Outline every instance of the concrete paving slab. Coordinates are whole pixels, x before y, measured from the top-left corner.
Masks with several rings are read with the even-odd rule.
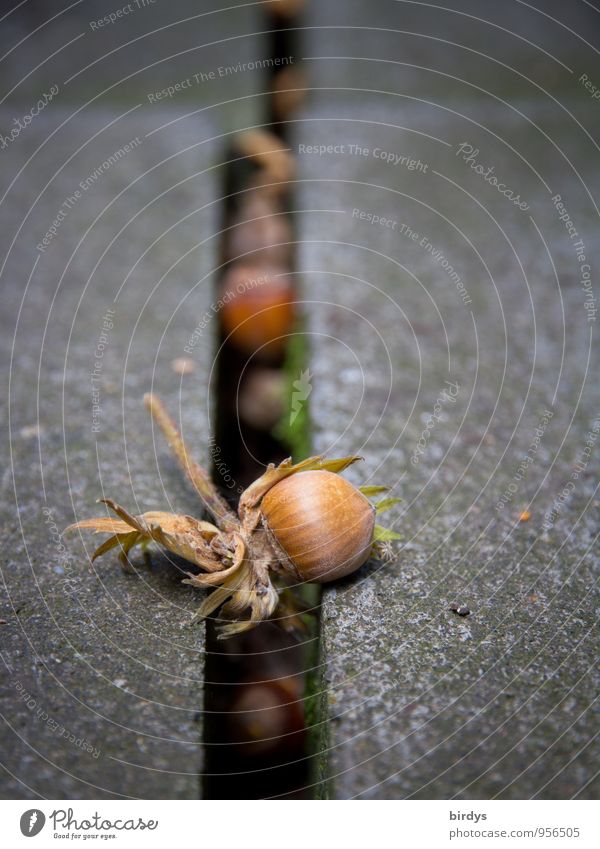
[[[386,515],[405,539],[389,564],[375,559],[351,579],[326,589],[323,605],[323,686],[329,730],[324,736],[321,775],[334,798],[595,798],[598,793],[598,709],[597,633],[599,564],[597,555],[599,395],[592,364],[597,357],[594,304],[583,265],[598,265],[596,144],[552,106],[526,99],[506,108],[495,102],[425,105],[386,95],[368,100],[359,92],[343,100],[319,98],[296,130],[301,182],[301,269],[307,302],[312,360],[311,412],[316,449],[334,455],[361,453],[367,461],[347,473],[357,483],[386,483],[403,502]],[[471,167],[464,143],[470,144],[477,162],[492,168],[512,194],[503,194]],[[560,219],[555,194],[560,194],[579,233],[573,239]],[[464,618],[449,608],[454,601],[471,610]],[[580,260],[575,243],[582,238],[586,260]]]
[[[177,122],[176,129],[153,131],[176,116],[165,109],[145,116],[100,109],[74,119],[69,111],[43,114],[3,156],[15,180],[2,204],[5,253],[2,323],[3,374],[9,401],[1,414],[9,438],[3,443],[1,693],[4,797],[91,798],[198,798],[200,790],[204,627],[189,623],[202,595],[180,583],[185,565],[157,552],[134,555],[135,574],[124,574],[113,552],[89,566],[94,538],[61,535],[71,521],[105,512],[95,499],[112,496],[134,513],[156,508],[201,515],[201,508],[152,425],[141,399],[150,388],[162,394],[202,459],[208,462],[210,335],[200,335],[190,356],[183,350],[211,304],[210,273],[216,255],[217,185],[214,167],[214,127],[196,117]],[[173,371],[172,360],[183,355],[194,361],[194,374],[183,377]]]

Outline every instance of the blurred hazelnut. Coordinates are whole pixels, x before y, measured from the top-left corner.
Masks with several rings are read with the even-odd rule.
[[[274,115],[277,120],[284,121],[301,108],[306,99],[306,78],[304,73],[298,68],[291,66],[281,68],[283,69],[273,77],[272,102]]]
[[[279,358],[285,349],[286,337],[292,330],[295,316],[294,301],[294,289],[291,279],[284,268],[266,264],[240,263],[233,264],[226,272],[219,288],[222,327],[230,343],[246,355],[256,354],[260,361],[273,361]]]
[[[280,18],[289,19],[301,13],[306,4],[306,0],[274,0],[274,2],[267,4],[267,8],[271,13]]]
[[[301,743],[304,726],[304,718],[300,686],[295,684],[295,679],[290,677],[279,680],[253,683],[240,686],[240,691],[232,704],[229,719],[231,741],[239,744],[239,751],[247,757],[263,757],[275,752],[282,742],[281,738],[285,737],[286,749],[291,750]]]
[[[264,180],[268,181],[284,183],[294,178],[296,168],[294,158],[275,134],[263,129],[253,129],[237,134],[234,141],[235,147],[241,154],[257,164],[263,172]]]
[[[241,387],[238,399],[239,418],[246,424],[258,430],[265,431],[270,431],[282,417],[285,409],[285,378],[280,369],[258,368],[253,370],[248,374]]]
[[[288,217],[282,213],[277,215],[269,214],[235,222],[229,233],[226,256],[228,260],[242,259],[252,261],[266,261],[279,265],[284,265],[289,262],[291,254],[292,229]]]
[[[280,199],[276,197],[265,188],[257,187],[259,188],[253,188],[240,195],[237,206],[236,217],[240,219],[248,219],[257,218],[269,215],[276,215],[284,211]]]

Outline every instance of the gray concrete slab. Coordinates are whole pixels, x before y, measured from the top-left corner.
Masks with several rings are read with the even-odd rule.
[[[311,411],[316,449],[334,456],[360,452],[367,462],[347,472],[354,482],[388,484],[403,501],[386,516],[405,539],[390,564],[373,560],[353,578],[326,589],[323,605],[323,690],[330,726],[320,762],[328,793],[335,798],[597,798],[598,704],[597,635],[599,562],[597,554],[599,394],[593,366],[598,357],[592,295],[586,291],[586,264],[598,268],[597,143],[554,102],[525,96],[506,105],[493,98],[434,99],[432,103],[361,92],[372,73],[359,63],[333,63],[350,91],[343,97],[322,91],[296,129],[301,185],[300,266],[307,300],[313,376]],[[478,152],[474,159],[514,192],[509,198],[472,168],[463,142]],[[552,198],[559,192],[579,235],[571,237]],[[347,55],[344,37],[327,44],[321,31],[321,55]],[[313,79],[327,79],[332,62],[314,62]],[[455,601],[468,606],[471,614],[462,618],[448,608]],[[390,77],[401,96],[403,76]],[[530,510],[530,521],[518,521],[523,510]],[[321,153],[299,145],[324,145]],[[581,238],[586,261],[576,253]]]
[[[575,72],[587,72],[591,77],[597,65],[592,36],[598,29],[598,4],[586,3],[565,4],[559,0],[545,0],[542,4],[516,3],[496,3],[491,0],[444,0],[434,3],[411,0],[355,0],[320,2],[313,0],[308,7],[305,55],[312,64],[318,61],[315,85],[326,99],[329,87],[335,87],[338,94],[351,88],[380,89],[431,100],[480,95],[489,89],[510,97],[521,97],[528,87],[549,90],[555,96],[569,87],[575,88]]]
[[[354,481],[387,482],[405,501],[388,516],[406,540],[390,564],[373,561],[353,579],[326,590],[323,612],[323,700],[328,706],[319,772],[332,797],[597,797],[597,554],[597,450],[587,457],[600,409],[590,365],[597,355],[578,239],[597,268],[595,101],[578,77],[600,78],[584,40],[598,13],[582,4],[570,17],[553,1],[545,14],[521,3],[514,11],[463,2],[447,13],[436,4],[334,2],[310,5],[305,55],[314,85],[313,105],[297,126],[296,143],[338,146],[329,153],[299,151],[300,256],[311,329],[315,447],[331,454],[361,451],[367,463],[348,472]],[[114,495],[130,508],[196,511],[196,500],[151,429],[140,398],[151,384],[179,414],[189,440],[207,453],[209,333],[194,350],[197,372],[181,381],[169,368],[210,305],[206,275],[214,263],[216,172],[201,173],[213,160],[213,129],[255,123],[258,76],[236,72],[152,104],[147,94],[195,74],[262,56],[263,37],[246,7],[182,24],[172,18],[192,4],[159,5],[98,32],[91,29],[96,2],[41,30],[6,57],[9,97],[0,124],[4,131],[52,84],[59,84],[60,97],[2,152],[3,232],[3,374],[11,396],[1,415],[9,431],[2,468],[3,606],[2,625],[3,796],[196,798],[201,770],[202,630],[188,625],[199,595],[179,582],[181,567],[157,554],[128,576],[108,557],[90,572],[81,543],[64,544],[54,531],[91,512],[97,495]],[[529,208],[521,209],[470,166],[488,167]],[[11,17],[2,31],[8,49],[28,32]],[[579,235],[572,239],[552,198],[559,192]],[[94,419],[91,375],[98,360],[100,417]],[[102,164],[138,136],[143,140],[106,169]],[[72,117],[66,103],[82,104],[102,91],[93,106]],[[471,615],[461,619],[448,608],[454,600],[468,605]],[[36,248],[62,210],[61,218],[43,251]],[[169,122],[200,107],[188,121]]]
[[[250,64],[265,58],[267,41],[265,22],[258,3],[222,4],[209,0],[200,4],[191,0],[179,0],[175,3],[148,0],[111,6],[102,0],[91,0],[84,3],[57,4],[51,9],[37,0],[29,0],[4,16],[0,37],[0,54],[3,58],[3,102],[22,104],[24,115],[53,84],[59,88],[55,99],[64,105],[91,102],[94,106],[105,105],[184,106],[208,111],[214,124],[230,129],[245,121],[254,121],[265,96],[261,68]]]
[[[194,374],[182,377],[172,371],[171,360],[184,356],[189,337],[212,303],[209,276],[216,254],[218,184],[214,164],[214,126],[197,116],[157,131],[179,114],[161,107],[151,113],[120,116],[119,110],[94,110],[79,116],[57,108],[40,115],[3,155],[3,300],[1,341],[4,385],[9,394],[1,416],[9,437],[3,441],[1,520],[2,535],[1,694],[3,768],[0,791],[4,797],[91,798],[198,798],[200,790],[204,636],[202,626],[189,623],[203,596],[180,582],[184,565],[154,551],[148,560],[135,554],[136,574],[124,574],[113,552],[89,566],[93,537],[60,537],[69,522],[104,512],[95,499],[110,495],[133,512],[162,508],[199,515],[202,511],[141,404],[149,388],[162,394],[202,459],[208,460],[209,413],[207,396],[212,347],[208,330],[193,350]]]

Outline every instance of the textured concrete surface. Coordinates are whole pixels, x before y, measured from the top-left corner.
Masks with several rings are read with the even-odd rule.
[[[300,258],[311,331],[315,447],[331,454],[360,451],[367,462],[349,473],[355,482],[385,482],[405,501],[385,518],[406,537],[389,564],[373,561],[353,579],[326,590],[323,613],[323,745],[318,792],[341,798],[598,797],[597,552],[597,425],[600,403],[591,367],[598,355],[581,265],[598,266],[596,117],[600,106],[578,79],[582,73],[600,85],[597,57],[588,47],[598,15],[592,4],[498,5],[456,0],[454,13],[436,3],[330,1],[310,4],[304,62],[313,79],[313,105],[295,126],[296,144],[338,145],[337,151],[299,153]],[[194,351],[195,373],[181,380],[169,367],[210,305],[206,276],[215,263],[216,185],[214,135],[256,121],[261,99],[259,74],[236,72],[151,103],[147,95],[190,76],[262,57],[263,37],[250,6],[211,15],[215,6],[159,3],[98,32],[89,23],[105,11],[103,2],[83,3],[26,37],[46,14],[33,0],[4,21],[1,38],[6,57],[0,133],[56,83],[60,96],[2,151],[2,370],[9,401],[0,412],[9,437],[3,444],[1,521],[3,594],[0,629],[3,797],[194,797],[200,793],[203,630],[188,624],[199,594],[180,583],[182,565],[155,554],[126,576],[111,555],[89,570],[82,541],[57,536],[67,523],[97,511],[95,497],[111,494],[132,510],[160,508],[196,513],[196,500],[151,428],[140,397],[152,385],[179,414],[189,441],[206,451],[209,332]],[[520,210],[456,154],[462,142],[530,207]],[[551,198],[559,192],[579,235],[572,239]],[[105,160],[138,136],[142,142],[105,170]],[[64,215],[43,253],[35,248],[63,209]],[[102,173],[65,208],[65,201],[100,167]],[[469,607],[463,619],[449,609],[454,601]],[[575,252],[581,237],[587,261]]]
[[[391,66],[378,59],[417,59],[390,35],[321,30],[310,45],[312,56],[347,58],[311,60],[313,79],[321,89],[295,132],[301,179],[301,260],[311,335],[313,386],[311,410],[316,448],[331,455],[360,452],[367,461],[348,472],[356,483],[385,483],[404,501],[383,517],[405,537],[388,564],[373,559],[356,577],[326,590],[323,609],[323,683],[330,723],[320,766],[334,798],[598,798],[598,692],[598,443],[600,400],[594,365],[599,353],[592,301],[581,282],[590,264],[592,280],[599,263],[597,143],[593,131],[598,105],[554,59],[538,52],[527,68],[539,82],[557,74],[564,88],[558,102],[509,70],[489,73],[489,59],[422,44],[418,64],[452,72],[475,84],[484,75],[489,94],[429,73]],[[549,25],[538,29],[536,42],[592,78],[599,64],[581,43]],[[465,142],[478,151],[474,159],[527,204],[523,210],[475,171],[457,147]],[[395,26],[405,5],[381,18],[353,3],[351,23]],[[348,23],[337,3],[316,15],[322,24]],[[551,198],[559,192],[578,233],[572,238]],[[506,36],[490,37],[485,49],[502,60]],[[477,31],[462,20],[462,44],[477,45]],[[467,606],[471,614],[462,618],[449,608],[453,601]],[[299,145],[332,145],[319,154]],[[525,62],[527,45],[514,54]],[[503,102],[511,82],[517,92]]]
[[[214,124],[230,130],[245,122],[255,122],[263,78],[260,70],[242,71],[241,65],[265,58],[265,27],[258,3],[221,4],[212,0],[179,0],[175,3],[150,0],[111,5],[104,0],[87,0],[83,3],[56,2],[50,10],[44,0],[30,0],[3,19],[0,34],[0,47],[3,60],[3,95],[11,102],[21,102],[28,109],[53,83],[59,87],[59,100],[63,104],[115,105],[174,106],[183,112],[199,109],[210,114]],[[177,87],[175,91],[151,100],[149,96],[169,87]],[[107,21],[103,19],[128,7],[128,11]]]
[[[219,4],[193,2],[133,4],[114,21],[97,22],[118,8],[101,1],[48,5],[32,0],[4,17],[0,33],[3,73],[0,133],[10,141],[2,146],[2,370],[9,401],[0,412],[9,437],[3,443],[1,685],[3,766],[0,790],[2,796],[192,798],[200,794],[204,640],[203,626],[189,623],[202,595],[179,582],[185,565],[154,552],[148,561],[136,555],[136,575],[125,575],[111,553],[89,568],[93,537],[61,539],[60,531],[74,519],[102,513],[94,499],[110,495],[134,512],[157,508],[199,514],[198,502],[175,466],[141,403],[150,387],[161,394],[206,463],[208,459],[210,371],[212,359],[212,276],[218,249],[221,136],[256,123],[265,98],[263,72],[242,67],[265,57],[266,39],[256,3],[220,10]],[[28,114],[43,93],[51,93],[51,103],[11,140],[15,120]],[[181,378],[170,363],[182,355],[194,359],[195,373]],[[184,349],[198,324],[206,327],[190,356]],[[55,231],[37,248],[55,221]]]
[[[202,595],[180,583],[182,566],[155,552],[148,558],[135,554],[136,574],[124,574],[114,552],[88,565],[95,539],[89,535],[59,536],[72,520],[105,513],[95,499],[111,496],[133,512],[162,508],[199,515],[201,509],[143,408],[142,395],[152,387],[163,395],[201,456],[207,461],[209,336],[205,334],[192,355],[197,371],[182,378],[171,370],[170,361],[183,355],[189,336],[211,303],[208,275],[215,257],[216,187],[213,165],[212,126],[196,118],[178,123],[177,131],[147,134],[173,117],[171,111],[119,118],[119,112],[97,111],[76,120],[58,109],[40,116],[3,156],[5,200],[2,205],[4,249],[2,335],[4,385],[10,396],[1,416],[9,437],[3,441],[1,525],[3,593],[0,630],[3,796],[197,798],[202,764],[200,744],[203,683],[203,627],[189,623]],[[141,141],[113,163],[69,207],[64,201],[115,152],[136,137]],[[36,248],[61,209],[65,213],[43,253]]]

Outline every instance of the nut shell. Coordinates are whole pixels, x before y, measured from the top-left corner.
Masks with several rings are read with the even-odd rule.
[[[273,112],[277,120],[282,121],[287,120],[293,113],[301,108],[306,100],[307,90],[307,81],[304,73],[297,67],[290,66],[282,68],[273,80],[272,101]]]
[[[284,352],[287,336],[292,332],[295,318],[294,305],[295,296],[292,281],[283,268],[266,265],[251,265],[238,262],[228,269],[222,280],[219,294],[224,305],[221,311],[221,322],[223,329],[231,344],[243,353],[249,355],[257,354],[259,359],[266,361],[276,360]]]
[[[306,4],[306,0],[277,0],[277,2],[268,5],[269,11],[278,17],[289,19],[301,13]]]
[[[261,503],[262,522],[278,546],[283,552],[300,579],[323,584],[354,572],[368,559],[372,543],[376,512],[366,498],[347,480],[331,472],[319,470],[300,472],[282,480],[266,493]]]
[[[235,221],[228,240],[227,253],[227,260],[242,260],[259,261],[266,260],[275,264],[287,264],[291,255],[292,230],[289,222],[283,214],[267,214],[252,219]]]
[[[285,403],[286,381],[281,369],[261,367],[257,367],[248,371],[242,383],[238,397],[238,410],[240,419],[245,423],[260,431],[270,431],[280,420],[285,410]]]

